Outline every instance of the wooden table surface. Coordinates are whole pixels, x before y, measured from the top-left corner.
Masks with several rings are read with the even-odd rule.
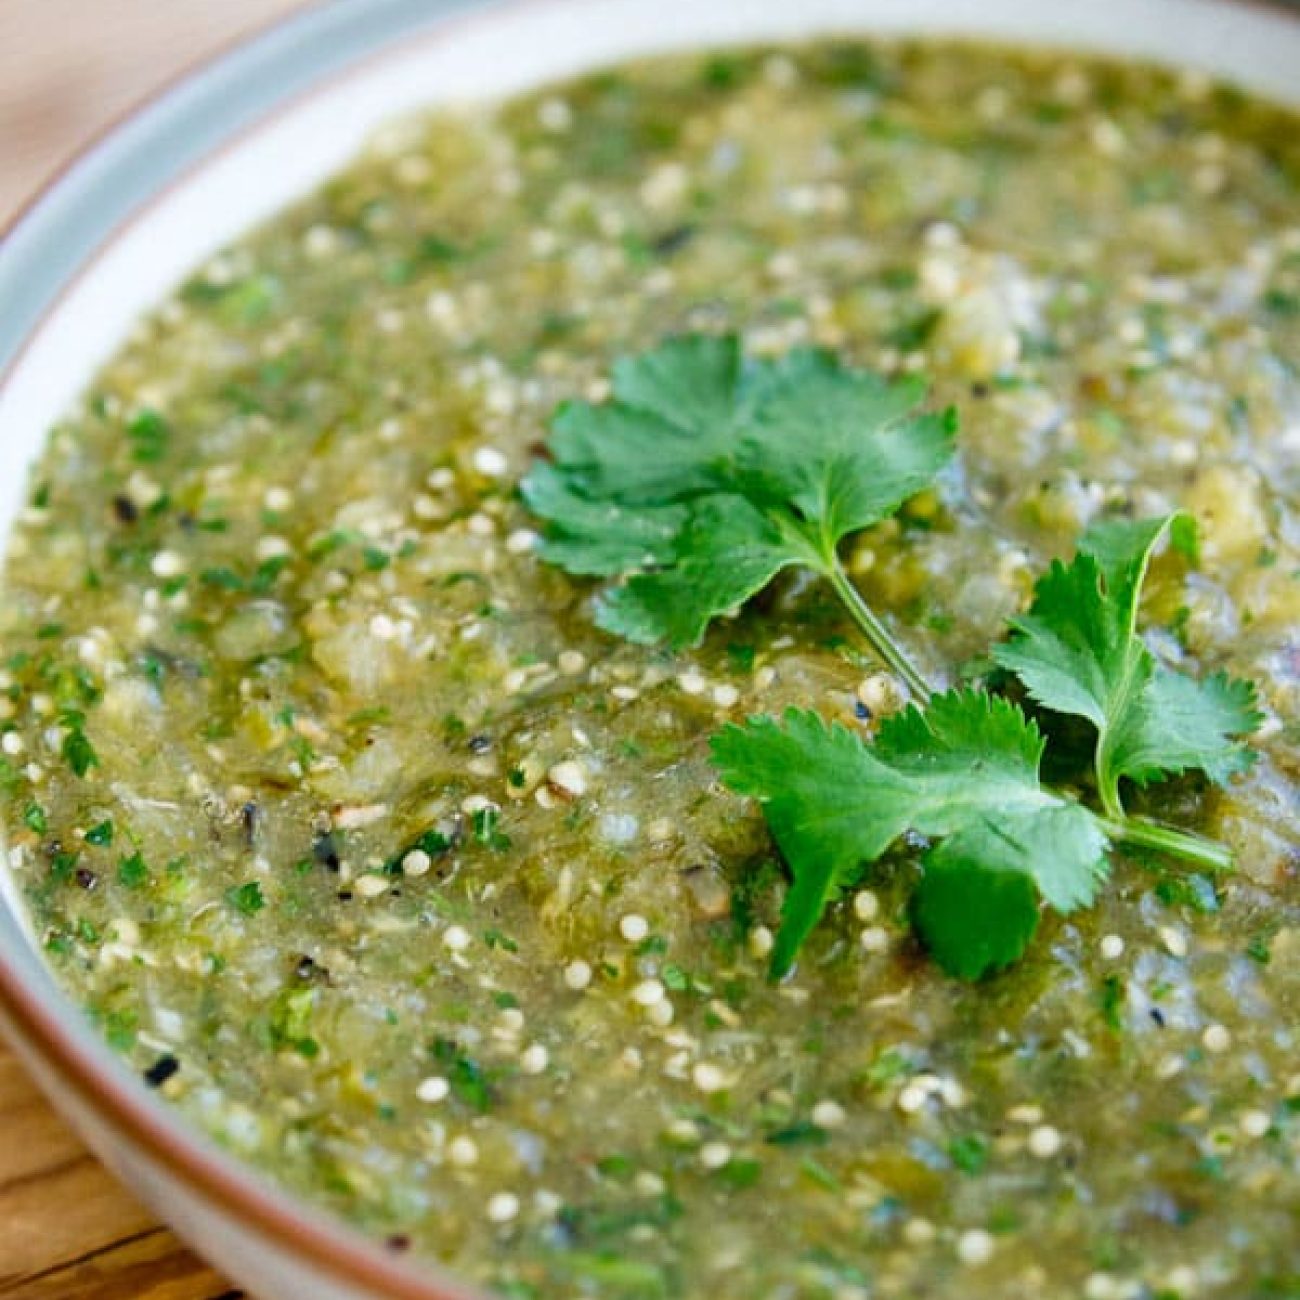
[[[199,58],[294,7],[299,0],[0,0],[0,226],[69,155],[125,110]],[[199,1261],[112,1179],[40,1097],[13,1056],[0,1042],[0,1300],[232,1300],[240,1294]]]

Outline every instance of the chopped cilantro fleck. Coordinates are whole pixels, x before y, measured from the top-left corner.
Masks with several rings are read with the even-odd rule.
[[[85,842],[94,846],[103,847],[109,846],[113,843],[114,835],[114,827],[112,821],[106,819],[87,829],[84,835]]]
[[[149,881],[149,872],[146,862],[138,851],[121,859],[118,867],[117,878],[120,884],[129,889],[138,889],[144,886]]]
[[[262,911],[266,904],[260,882],[250,881],[243,884],[229,888],[224,896],[228,904],[243,915],[251,917]]]

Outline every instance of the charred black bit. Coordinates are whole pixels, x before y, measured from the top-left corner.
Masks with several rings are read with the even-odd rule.
[[[493,743],[491,737],[485,734],[480,733],[471,737],[468,742],[468,746],[471,752],[477,755],[481,755],[490,751]]]
[[[94,890],[98,884],[98,877],[95,872],[82,866],[76,870],[74,878],[80,887],[87,891]]]
[[[146,1069],[143,1073],[144,1081],[152,1088],[158,1088],[179,1072],[180,1068],[180,1062],[176,1057],[170,1054],[165,1054],[157,1059],[154,1064]]]
[[[112,503],[114,513],[119,522],[126,524],[134,524],[139,519],[139,509],[129,496],[122,494],[114,496]]]
[[[316,962],[310,955],[302,954],[295,964],[294,971],[296,978],[304,982],[317,982],[328,985],[332,982],[329,969]]]
[[[341,865],[341,860],[337,843],[332,832],[327,831],[316,834],[312,844],[312,854],[315,861],[333,872],[339,872]]]
[[[252,849],[255,843],[260,810],[256,802],[251,800],[243,804],[240,811],[240,822],[246,847]]]
[[[682,224],[668,230],[653,240],[650,247],[657,256],[668,257],[683,249],[695,238],[698,228],[690,224]]]

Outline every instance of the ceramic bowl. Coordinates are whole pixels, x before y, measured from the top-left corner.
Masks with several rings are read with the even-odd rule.
[[[344,165],[384,120],[426,104],[504,95],[633,55],[714,44],[805,38],[827,32],[939,32],[1137,56],[1222,76],[1277,99],[1300,101],[1300,17],[1285,8],[1221,0],[706,0],[337,0],[284,23],[187,76],[93,145],[26,210],[0,244],[0,536],[10,528],[49,428],[143,312],[206,256]],[[0,1024],[45,1091],[113,1170],[215,1266],[256,1295],[283,1300],[470,1299],[475,1290],[430,1266],[417,1268],[274,1188],[186,1125],[119,1064],[55,987],[26,931],[16,892],[0,859]]]

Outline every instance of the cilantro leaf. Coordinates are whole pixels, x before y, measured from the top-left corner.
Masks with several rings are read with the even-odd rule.
[[[589,500],[632,505],[662,504],[684,500],[716,490],[713,466],[732,446],[742,362],[737,338],[689,335],[671,339],[641,357],[620,359],[614,366],[611,401],[599,404],[575,401],[562,404],[553,419],[548,448],[555,467],[572,489]],[[525,499],[532,505],[531,474],[522,483]],[[565,532],[566,517],[554,516],[557,533]]]
[[[650,507],[627,507],[606,499],[592,501],[573,490],[565,476],[549,464],[540,463],[533,468],[526,481],[529,502],[534,511],[546,518],[565,520],[563,530],[555,530],[545,543],[545,558],[574,574],[586,576],[614,576],[673,560],[676,538],[688,516],[684,506]]]
[[[1200,681],[1158,665],[1137,704],[1132,722],[1116,740],[1115,766],[1127,777],[1143,785],[1169,775],[1199,768],[1213,781],[1223,785],[1231,776],[1248,770],[1256,758],[1254,751],[1230,738],[1254,731],[1263,719],[1255,707],[1256,696],[1253,684],[1220,671]]]
[[[666,638],[675,647],[698,643],[715,614],[737,607],[766,586],[776,573],[793,562],[789,544],[776,526],[742,497],[718,495],[702,499],[693,507],[676,539],[674,559],[662,568],[635,573],[626,583],[603,592],[597,603],[597,623],[606,630],[643,645]]]
[[[816,525],[818,541],[828,550],[845,537],[893,513],[904,501],[930,484],[952,454],[956,429],[956,413],[914,413],[925,396],[926,384],[914,376],[888,382],[873,373],[848,369],[827,353],[805,349],[792,352],[780,361],[753,365],[752,432],[743,438],[737,461],[737,480],[752,500],[776,510],[791,510],[801,520]]]
[[[784,976],[829,903],[905,832],[945,841],[924,858],[927,879],[933,864],[937,878],[918,900],[917,925],[947,970],[967,978],[1012,960],[1033,933],[1020,906],[1011,907],[1002,922],[997,900],[1041,896],[1062,912],[1091,902],[1106,871],[1106,839],[1099,821],[1083,807],[1043,790],[1038,778],[1044,739],[1014,703],[978,691],[966,690],[937,695],[924,712],[913,706],[883,722],[874,747],[840,724],[828,724],[814,713],[790,709],[782,721],[763,716],[723,729],[712,741],[713,759],[727,787],[761,800],[770,829],[793,875],[772,957],[772,976]],[[965,949],[942,921],[946,906],[960,893],[980,896],[985,934],[970,933]],[[950,875],[961,861],[979,867],[956,891]],[[1029,888],[1006,882],[1005,876],[1021,876]]]
[[[943,969],[962,979],[975,980],[992,971],[1011,965],[1023,955],[1039,924],[1039,904],[1031,877],[1018,870],[1007,870],[983,854],[970,852],[963,836],[953,836],[926,856],[925,871],[911,902],[912,922]]]
[[[1017,871],[1034,881],[1044,901],[1062,914],[1093,904],[1109,867],[1104,857],[1107,836],[1097,818],[1083,805],[1054,796],[1052,805],[1028,813],[1013,809],[985,816],[962,829],[940,847],[1004,871]],[[927,872],[934,859],[933,851],[923,859]]]
[[[1107,522],[1092,527],[1081,540],[1078,554],[1068,565],[1056,561],[1037,585],[1030,612],[1012,622],[1012,640],[993,648],[993,660],[1019,677],[1033,699],[1056,712],[1086,717],[1097,729],[1095,769],[1101,803],[1110,817],[1123,817],[1118,784],[1123,777],[1144,783],[1196,768],[1220,782],[1250,766],[1255,754],[1236,739],[1254,730],[1260,721],[1251,684],[1218,674],[1200,683],[1158,663],[1137,632],[1138,606],[1150,559],[1157,544],[1181,517],[1171,516],[1152,520]]]
[[[914,378],[896,381],[846,367],[825,352],[802,348],[777,361],[744,358],[735,336],[687,335],[615,365],[610,402],[568,402],[555,414],[548,446],[550,462],[537,464],[520,484],[524,500],[548,525],[541,556],[574,574],[626,580],[606,588],[597,603],[596,621],[608,631],[639,643],[667,642],[676,649],[699,642],[712,619],[741,605],[787,566],[805,566],[830,579],[876,650],[924,697],[929,688],[848,585],[836,551],[843,538],[892,514],[904,500],[928,486],[953,453],[956,414],[918,412],[925,386]]]

